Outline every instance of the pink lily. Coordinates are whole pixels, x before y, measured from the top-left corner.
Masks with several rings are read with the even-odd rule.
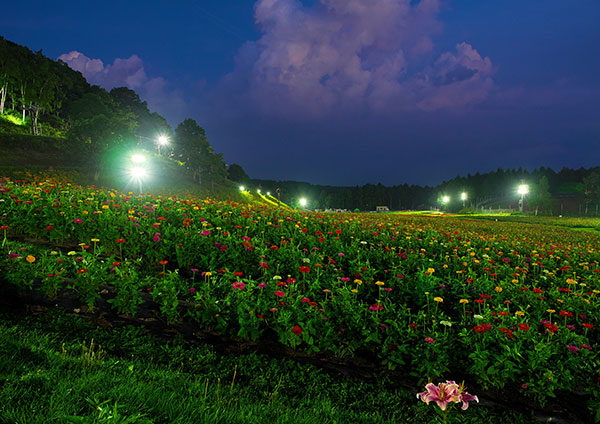
[[[427,404],[432,401],[436,402],[442,411],[445,411],[449,402],[458,402],[460,399],[459,386],[453,381],[448,381],[445,383],[440,383],[437,385],[430,383],[426,385],[426,391],[417,394],[417,398],[419,398]]]

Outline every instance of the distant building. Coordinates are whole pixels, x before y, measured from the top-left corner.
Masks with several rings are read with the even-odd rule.
[[[388,206],[376,206],[376,212],[388,212],[390,211]]]

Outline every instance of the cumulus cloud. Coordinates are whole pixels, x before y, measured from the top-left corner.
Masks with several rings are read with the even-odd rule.
[[[187,106],[182,92],[172,88],[168,81],[161,77],[149,78],[146,74],[142,60],[135,54],[126,59],[116,58],[112,64],[104,64],[102,60],[90,58],[77,50],[58,56],[58,60],[65,62],[71,68],[80,72],[90,84],[98,85],[108,90],[117,87],[127,87],[136,91],[143,100],[147,102],[150,110],[158,112],[172,123],[182,120],[186,112]]]
[[[319,115],[333,111],[364,110],[433,110],[468,106],[483,101],[493,88],[491,59],[482,57],[469,43],[459,43],[455,51],[442,53],[432,64],[423,64],[434,51],[433,37],[441,31],[441,24],[437,19],[441,0],[322,0],[311,6],[305,6],[298,0],[258,0],[255,6],[255,21],[263,33],[259,40],[245,44],[238,53],[236,70],[224,80],[222,89],[234,91],[244,86],[246,99],[262,111],[275,114],[296,113]]]

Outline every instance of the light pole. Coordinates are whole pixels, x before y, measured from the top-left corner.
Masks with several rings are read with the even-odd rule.
[[[443,206],[446,206],[450,201],[450,196],[446,195],[445,194],[442,198],[441,202]]]
[[[141,194],[142,192],[142,179],[146,177],[146,172],[143,168],[139,167],[135,167],[131,168],[129,172],[131,177],[138,182],[139,193]]]
[[[168,137],[162,135],[158,137],[156,141],[157,147],[158,155],[160,155],[160,150],[161,146],[165,146],[168,145],[169,141]]]
[[[518,188],[518,192],[521,196],[519,202],[519,211],[523,213],[524,205],[524,199],[525,195],[529,193],[529,186],[525,184],[521,184]]]
[[[468,197],[466,192],[462,192],[461,195],[461,199],[463,203],[463,209],[465,209],[465,202],[467,198]]]

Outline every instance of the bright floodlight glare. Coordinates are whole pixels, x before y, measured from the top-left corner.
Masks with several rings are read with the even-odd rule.
[[[141,179],[147,176],[146,172],[143,168],[137,167],[132,167],[129,172],[132,177],[136,179]]]
[[[261,190],[259,189],[257,189],[257,193],[260,194],[261,192]]]
[[[131,156],[131,160],[135,163],[141,163],[145,162],[146,159],[145,156],[144,156],[140,154],[134,154]]]
[[[267,196],[270,196],[272,194],[269,192],[267,192]]]
[[[442,202],[445,204],[449,202],[450,201],[450,197],[447,195],[445,195],[444,197],[443,195]]]
[[[163,146],[169,143],[167,142],[169,141],[167,137],[163,135],[162,135],[157,138],[157,140],[158,144]]]
[[[518,193],[521,195],[525,195],[528,194],[529,190],[529,186],[525,184],[521,184],[523,185],[519,185],[518,189]]]
[[[461,200],[463,200],[463,201],[467,199],[467,194],[468,193],[465,192],[461,193]]]
[[[239,189],[240,191],[244,191],[245,189],[245,187],[244,186],[240,186]]]
[[[300,205],[303,207],[305,207],[307,205],[307,201],[306,198],[301,198],[299,201]]]

